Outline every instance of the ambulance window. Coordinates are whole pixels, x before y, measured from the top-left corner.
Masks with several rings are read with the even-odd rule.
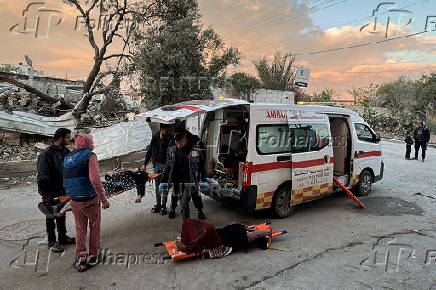
[[[329,143],[330,136],[329,135],[329,130],[328,125],[324,124],[312,124],[312,126],[310,130],[309,131],[309,147],[310,151],[317,151],[321,150],[326,147]]]
[[[362,141],[369,142],[375,142],[375,137],[369,127],[363,124],[359,124],[357,123],[355,124],[354,124],[356,131],[358,139]]]
[[[292,153],[298,153],[323,150],[329,143],[329,130],[327,124],[310,124],[309,126],[301,128],[291,128],[291,135]]]
[[[262,155],[287,153],[291,152],[291,143],[289,137],[289,129],[288,125],[259,125],[257,128],[257,152]]]

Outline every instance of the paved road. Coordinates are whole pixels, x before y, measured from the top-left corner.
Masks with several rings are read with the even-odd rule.
[[[436,178],[436,149],[430,148],[426,162],[403,160],[404,144],[385,141],[383,151],[386,166],[385,179],[374,185],[372,195],[361,199],[367,206],[366,210],[359,209],[343,193],[300,206],[290,218],[272,221],[274,228],[286,230],[291,234],[276,239],[272,246],[290,250],[286,252],[271,250],[251,250],[246,253],[238,253],[219,260],[194,260],[176,264],[163,262],[161,258],[164,250],[152,247],[154,242],[176,238],[181,228],[181,219],[174,220],[151,214],[150,209],[153,203],[151,192],[142,204],[133,204],[135,193],[131,191],[112,200],[112,208],[103,212],[102,231],[102,246],[110,258],[108,264],[98,266],[81,275],[72,269],[75,247],[68,247],[64,255],[49,255],[44,246],[38,245],[44,232],[44,221],[35,206],[39,199],[34,187],[23,187],[0,191],[0,288],[81,289],[93,288],[112,289],[140,289],[149,288],[182,289],[215,289],[230,288],[279,289],[283,288],[304,289],[436,289]],[[221,226],[235,221],[247,224],[255,224],[269,219],[266,213],[252,215],[222,206],[210,199],[205,199],[205,210],[209,222]],[[68,230],[74,235],[73,218],[68,214]]]

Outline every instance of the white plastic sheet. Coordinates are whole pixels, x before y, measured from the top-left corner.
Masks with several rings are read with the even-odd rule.
[[[144,150],[151,140],[152,136],[152,132],[148,124],[145,120],[136,120],[138,121],[125,122],[114,125],[110,127],[92,130],[91,133],[93,136],[95,150],[94,150],[99,160],[104,160],[123,155],[137,151]]]
[[[65,114],[59,117],[46,117],[27,112],[15,111],[11,114],[5,113],[4,111],[0,111],[0,129],[17,132],[31,134],[35,134],[47,136],[54,136],[55,131],[59,128],[67,128],[73,130],[76,125],[76,121],[71,112]]]

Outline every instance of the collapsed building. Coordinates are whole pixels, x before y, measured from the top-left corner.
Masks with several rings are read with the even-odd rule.
[[[84,82],[43,76],[42,72],[37,72],[31,67],[19,64],[19,71],[9,72],[0,72],[0,162],[31,160],[36,160],[38,153],[51,143],[55,131],[61,127],[70,129],[74,132],[78,129],[87,131],[95,136],[96,153],[98,153],[99,159],[106,159],[144,149],[151,131],[145,121],[135,121],[135,114],[139,113],[139,103],[126,101],[124,95],[110,89],[106,95],[95,95],[89,104],[87,112],[76,118],[74,117],[72,112],[75,105],[81,100]]]

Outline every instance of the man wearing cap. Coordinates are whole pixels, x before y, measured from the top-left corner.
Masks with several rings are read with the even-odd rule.
[[[172,145],[173,141],[170,135],[169,125],[164,124],[160,124],[160,131],[153,135],[152,139],[146,153],[145,161],[143,167],[144,171],[151,159],[154,169],[154,173],[162,173],[165,167],[167,156],[168,147]],[[167,192],[162,192],[158,189],[161,181],[159,177],[155,179],[155,183],[156,205],[152,209],[152,213],[160,213],[165,216],[167,213],[166,205],[167,201]],[[145,186],[138,189],[138,196],[136,200],[137,203],[141,202],[142,198],[145,193]]]
[[[204,220],[205,216],[203,212],[203,205],[199,190],[199,184],[202,179],[206,177],[206,173],[204,165],[204,156],[202,151],[200,139],[186,130],[181,126],[176,126],[174,134],[175,146],[168,148],[168,160],[161,179],[161,184],[160,188],[162,192],[168,192],[169,186],[173,186],[174,193],[171,199],[171,210],[169,214],[169,218],[175,218],[175,211],[179,198],[181,201],[181,209],[183,219],[190,218],[190,211],[189,204],[192,196],[194,204],[198,211],[198,219]]]

